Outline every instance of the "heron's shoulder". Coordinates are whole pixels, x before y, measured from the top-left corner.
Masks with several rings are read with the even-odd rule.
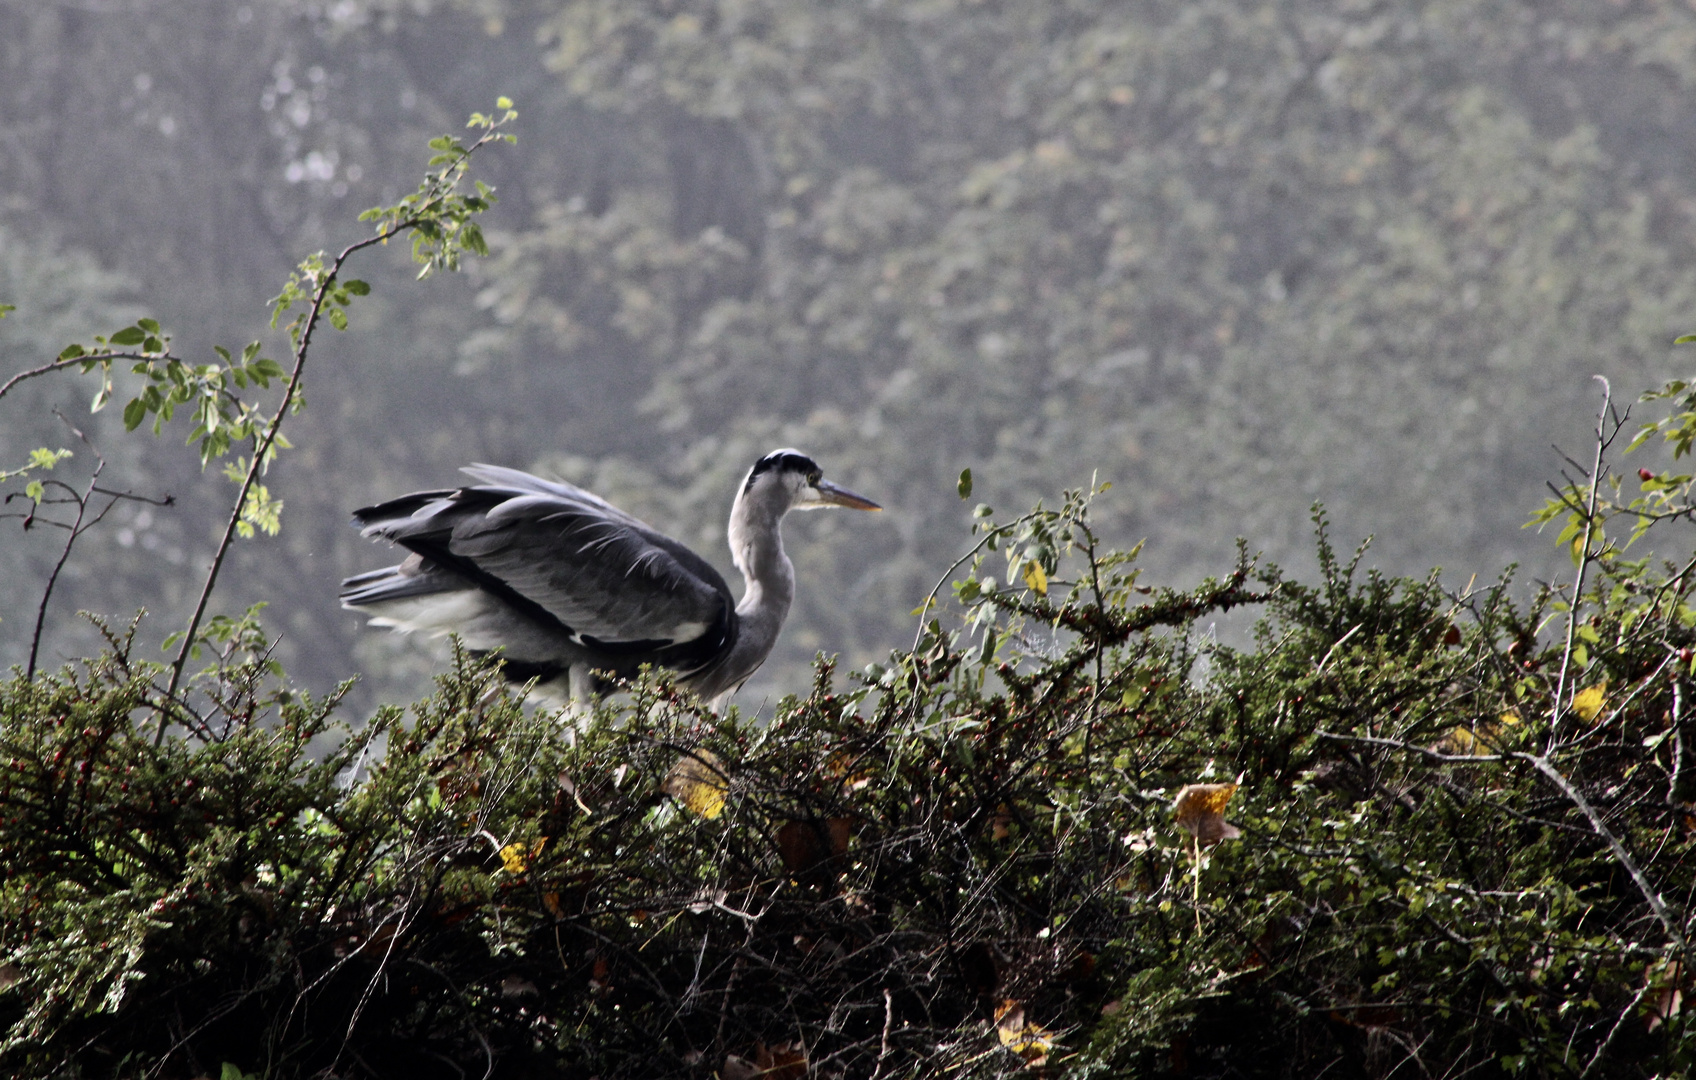
[[[512,468],[475,463],[460,470],[482,483],[473,488],[463,489],[463,494],[486,497],[496,509],[491,511],[491,516],[517,517],[573,513],[602,518],[646,529],[647,525],[596,494],[562,481],[549,480]]]
[[[541,495],[549,495],[577,502],[584,502],[612,509],[611,504],[593,493],[562,481],[549,480],[520,470],[507,467],[478,463],[462,467],[460,471],[480,482],[482,487],[511,490]]]

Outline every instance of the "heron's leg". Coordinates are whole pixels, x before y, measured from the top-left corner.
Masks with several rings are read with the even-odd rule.
[[[586,664],[572,664],[563,680],[555,680],[565,682],[568,696],[560,718],[574,733],[583,729],[591,718],[594,702],[592,668]]]
[[[586,707],[593,704],[593,683],[592,668],[585,662],[570,665],[568,674],[570,699],[573,704]]]

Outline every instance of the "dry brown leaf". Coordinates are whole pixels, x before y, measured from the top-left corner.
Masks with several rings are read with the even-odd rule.
[[[856,768],[858,762],[855,756],[845,751],[838,751],[831,756],[826,766],[826,775],[840,781],[843,792],[847,794],[865,787],[871,782],[868,772]]]
[[[731,1054],[726,1056],[724,1063],[719,1072],[720,1080],[757,1080],[760,1076],[760,1069],[755,1064],[736,1055]]]
[[[842,817],[820,820],[790,821],[779,827],[776,838],[780,854],[787,869],[793,874],[803,874],[813,870],[831,858],[839,858],[846,853],[851,833],[851,819]]]
[[[1199,843],[1208,844],[1240,837],[1240,830],[1225,821],[1223,816],[1226,805],[1239,786],[1235,783],[1191,784],[1181,789],[1174,800],[1174,810],[1179,826],[1194,835]]]
[[[509,974],[501,982],[501,994],[503,998],[512,999],[539,995],[539,990],[535,983],[516,974]]]
[[[1680,984],[1682,980],[1682,965],[1675,961],[1664,965],[1652,965],[1645,971],[1650,985],[1645,1002],[1645,1028],[1651,1033],[1682,1012],[1683,993]]]
[[[778,1044],[768,1047],[759,1043],[755,1059],[761,1080],[801,1080],[807,1075],[808,1063],[803,1044],[797,1040]]]

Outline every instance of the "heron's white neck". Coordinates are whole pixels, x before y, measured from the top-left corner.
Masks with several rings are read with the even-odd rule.
[[[728,534],[733,560],[745,579],[745,593],[736,608],[739,620],[739,636],[725,665],[728,673],[735,673],[737,682],[757,668],[774,646],[794,596],[794,569],[783,548],[780,527],[782,517],[788,510],[792,495],[778,485],[758,484],[738,496],[731,512]]]

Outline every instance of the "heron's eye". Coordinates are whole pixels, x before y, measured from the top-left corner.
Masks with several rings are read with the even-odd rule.
[[[807,475],[808,484],[815,486],[819,483],[822,478],[822,471],[815,471]]]

